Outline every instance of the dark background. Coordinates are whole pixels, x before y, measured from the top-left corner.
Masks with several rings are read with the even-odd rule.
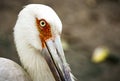
[[[19,59],[15,48],[13,36],[13,28],[16,22],[18,13],[23,7],[24,6],[31,3],[36,3],[45,4],[51,6],[56,12],[59,16],[62,21],[63,25],[63,29],[62,38],[68,42],[69,48],[68,50],[65,50],[66,57],[71,68],[73,73],[77,79],[79,81],[120,81],[120,65],[119,63],[115,64],[113,63],[105,62],[98,64],[92,63],[91,61],[91,57],[94,49],[99,46],[107,46],[110,50],[116,57],[120,58],[120,7],[120,1],[118,0],[1,0],[0,3],[0,56],[3,57],[8,58],[20,64]]]

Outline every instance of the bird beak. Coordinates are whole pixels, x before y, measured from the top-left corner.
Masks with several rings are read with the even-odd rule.
[[[45,41],[45,48],[43,48],[42,53],[42,54],[44,57],[53,75],[56,81],[72,81],[70,75],[70,70],[66,62],[66,61],[63,50],[60,38],[60,36],[58,36],[53,39],[49,39]]]

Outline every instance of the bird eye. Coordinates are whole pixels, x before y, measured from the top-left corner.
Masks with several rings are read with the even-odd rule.
[[[46,25],[46,23],[43,19],[42,21],[41,19],[40,24],[41,27],[45,27]]]

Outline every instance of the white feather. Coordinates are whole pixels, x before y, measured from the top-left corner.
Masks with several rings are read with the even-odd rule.
[[[54,35],[59,35],[61,33],[62,29],[62,24],[59,18],[55,12],[54,11],[54,10],[47,6],[40,4],[29,4],[31,5],[27,5],[19,14],[18,19],[14,28],[14,36],[17,49],[20,59],[24,67],[27,71],[33,80],[34,81],[55,81],[55,80],[45,60],[40,54],[40,52],[42,49],[41,41],[39,37],[39,33],[36,26],[36,18],[40,19],[44,19],[50,24],[53,36]]]

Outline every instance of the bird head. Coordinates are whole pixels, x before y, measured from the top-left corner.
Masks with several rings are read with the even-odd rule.
[[[31,5],[27,5],[19,14],[18,19],[17,21],[14,29],[15,41],[24,42],[29,44],[29,45],[37,50],[39,50],[41,55],[44,57],[48,65],[56,80],[61,81],[71,81],[69,70],[65,59],[63,49],[61,43],[60,36],[62,29],[62,24],[59,18],[53,9],[47,6],[39,4],[29,4]],[[22,37],[25,40],[18,40]]]

